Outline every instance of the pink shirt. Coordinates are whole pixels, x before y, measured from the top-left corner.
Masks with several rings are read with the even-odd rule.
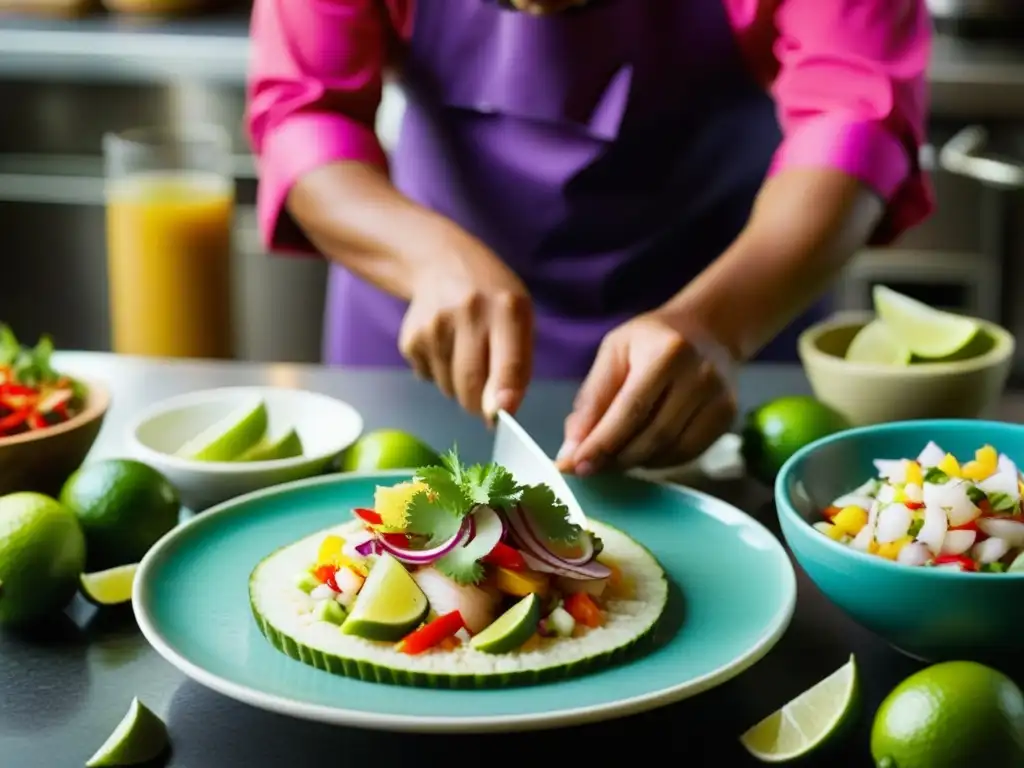
[[[887,215],[872,240],[886,244],[930,214],[933,205],[930,187],[918,164],[918,150],[924,140],[927,108],[926,72],[930,56],[931,24],[924,0],[717,0],[725,4],[739,47],[753,74],[772,93],[783,133],[770,173],[798,167],[832,167],[856,177],[887,200]],[[382,91],[382,76],[395,51],[411,34],[415,0],[254,0],[248,126],[260,167],[261,182],[257,204],[260,230],[267,249],[309,251],[310,246],[287,235],[292,228],[279,226],[288,192],[300,176],[322,165],[345,158],[387,166],[386,157],[373,129]]]

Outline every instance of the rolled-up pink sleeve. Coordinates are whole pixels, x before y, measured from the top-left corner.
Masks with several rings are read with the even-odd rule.
[[[931,187],[919,164],[919,150],[925,139],[927,110],[927,77],[932,31],[925,0],[780,0],[774,17],[778,36],[773,49],[780,69],[772,85],[784,138],[774,158],[771,173],[799,167],[833,167],[850,174],[878,193],[887,203],[886,213],[871,242],[885,244],[927,217],[933,206]]]
[[[246,121],[259,172],[257,211],[259,230],[264,246],[273,250],[315,254],[315,250],[287,213],[285,203],[292,186],[303,175],[320,166],[343,159],[357,160],[386,167],[387,160],[375,133],[376,112],[380,102],[390,20],[378,0],[254,0],[250,34],[251,50]]]

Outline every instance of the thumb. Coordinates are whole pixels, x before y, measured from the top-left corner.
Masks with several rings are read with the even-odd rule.
[[[597,424],[607,410],[624,383],[628,372],[628,365],[626,360],[614,346],[602,343],[594,362],[576,397],[572,411],[566,419],[564,441],[557,455],[556,464],[562,472],[575,468],[574,457],[577,449]]]

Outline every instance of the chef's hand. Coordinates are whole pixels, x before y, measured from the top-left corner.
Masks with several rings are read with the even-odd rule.
[[[419,376],[433,381],[447,397],[455,396],[466,411],[492,420],[499,407],[514,413],[524,397],[532,369],[533,310],[529,295],[519,278],[487,248],[471,237],[459,235],[455,241],[441,244],[442,260],[426,264],[413,281],[415,288],[400,331],[399,348]]]
[[[730,427],[736,412],[735,398],[727,380],[730,356],[722,347],[706,339],[696,342],[665,316],[653,312],[636,317],[605,336],[592,367],[575,400],[573,410],[565,424],[565,442],[557,460],[560,469],[583,475],[612,468],[677,466],[697,457]]]

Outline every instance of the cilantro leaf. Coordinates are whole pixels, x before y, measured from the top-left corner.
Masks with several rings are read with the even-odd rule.
[[[455,536],[461,527],[463,515],[441,504],[438,497],[433,497],[425,491],[421,491],[413,496],[406,509],[406,523],[403,529],[405,532],[429,537],[428,547],[435,546]]]
[[[449,473],[452,479],[457,485],[462,486],[464,482],[463,473],[463,467],[459,458],[457,450],[457,446],[453,446],[448,452],[441,457],[441,466],[445,468]]]
[[[994,492],[988,495],[989,502],[994,512],[1005,514],[1010,514],[1015,512],[1017,507],[1017,502],[1008,494],[1001,492]]]
[[[936,467],[932,467],[925,472],[924,481],[931,484],[944,484],[950,479],[948,475],[940,469]]]
[[[492,463],[484,465],[477,464],[465,470],[463,488],[467,495],[474,503],[487,505],[493,507],[503,507],[510,506],[518,501],[520,489],[511,473],[502,466]]]
[[[449,511],[460,516],[465,514],[472,507],[472,502],[460,484],[458,484],[451,473],[444,467],[432,466],[419,469],[416,474],[417,478],[429,487],[435,502],[440,506]]]
[[[552,541],[569,543],[577,541],[583,530],[569,520],[569,510],[555,495],[553,491],[546,485],[525,486],[521,492],[519,503],[546,538]]]
[[[484,568],[475,555],[468,554],[468,547],[458,547],[434,563],[434,567],[441,573],[459,584],[466,585],[478,583],[484,577]]]
[[[0,324],[0,365],[12,365],[21,352],[21,346],[11,328],[4,324]]]

